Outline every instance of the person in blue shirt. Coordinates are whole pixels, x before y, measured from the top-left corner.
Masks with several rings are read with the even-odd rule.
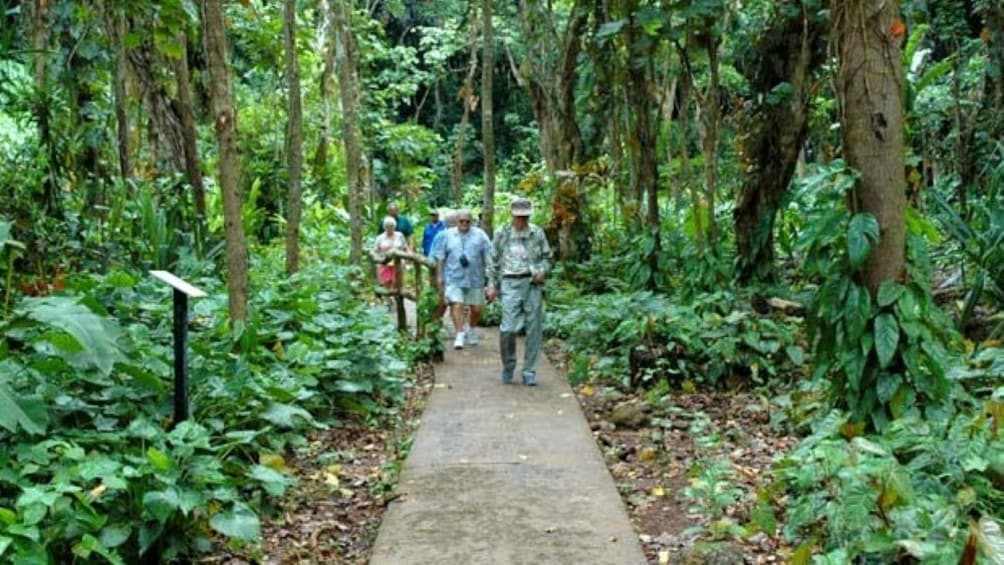
[[[430,219],[428,224],[423,231],[422,247],[424,255],[428,257],[431,255],[433,242],[438,234],[445,229],[445,224],[439,219],[439,210],[435,208],[430,210]]]
[[[463,349],[465,342],[470,345],[476,345],[478,341],[474,329],[479,321],[485,301],[485,271],[491,251],[491,242],[484,231],[472,225],[472,216],[469,210],[464,209],[457,212],[457,227],[443,233],[443,240],[433,257],[438,261],[438,286],[443,289],[445,299],[450,305],[454,326],[457,330],[454,343],[454,349]],[[465,330],[463,320],[465,308],[470,310],[469,329]]]

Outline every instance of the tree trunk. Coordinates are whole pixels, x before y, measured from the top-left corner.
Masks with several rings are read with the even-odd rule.
[[[699,98],[701,109],[701,122],[703,127],[702,148],[705,164],[705,194],[707,199],[708,217],[708,243],[713,253],[717,251],[717,224],[715,216],[718,169],[718,155],[717,151],[721,116],[719,97],[719,77],[718,54],[719,44],[717,40],[711,38],[707,47],[709,62],[709,82],[707,91]]]
[[[628,145],[631,155],[632,177],[632,192],[640,208],[643,198],[647,203],[646,222],[653,244],[646,259],[650,270],[646,286],[655,290],[658,271],[658,257],[661,251],[658,188],[657,138],[654,116],[657,107],[650,93],[654,90],[654,74],[651,63],[657,43],[649,40],[647,48],[639,50],[637,46],[643,45],[641,24],[635,20],[634,13],[637,7],[631,7],[629,17],[628,30],[624,37],[627,59],[625,63],[627,110],[631,127]]]
[[[776,11],[770,27],[754,49],[755,56],[748,66],[747,79],[756,93],[750,109],[744,116],[740,137],[742,169],[746,172],[733,213],[737,250],[736,278],[741,283],[756,281],[771,281],[775,279],[773,229],[778,210],[786,195],[801,154],[801,147],[808,132],[809,82],[811,70],[826,56],[821,42],[825,29],[821,20],[805,12],[792,13],[783,8]],[[790,85],[791,93],[778,95],[774,88],[784,84]]]
[[[365,193],[363,166],[362,141],[359,119],[360,96],[358,88],[356,64],[356,47],[355,40],[351,27],[352,0],[334,0],[334,28],[338,41],[336,59],[339,77],[339,86],[343,117],[343,139],[345,151],[351,238],[350,261],[358,266],[363,259],[363,247],[362,204]]]
[[[120,176],[125,186],[129,186],[126,182],[132,175],[131,143],[130,143],[127,98],[128,64],[128,56],[124,41],[126,33],[126,18],[122,7],[114,8],[107,16],[109,20],[108,26],[116,51],[116,60],[114,94],[117,131],[117,138]]]
[[[188,40],[187,33],[182,32],[177,38],[181,50],[180,57],[173,61],[177,85],[177,97],[182,133],[186,176],[193,190],[195,208],[199,224],[203,223],[206,216],[206,198],[197,144],[197,136],[196,121],[193,103],[188,62]]]
[[[832,28],[839,58],[837,92],[841,110],[843,152],[849,165],[860,172],[859,181],[852,195],[851,213],[865,212],[874,215],[880,227],[880,238],[868,259],[864,269],[865,282],[874,296],[883,281],[903,281],[905,273],[905,226],[904,222],[905,194],[903,112],[903,79],[902,56],[898,38],[891,31],[899,16],[899,2],[895,0],[842,0],[833,2]]]
[[[222,193],[226,244],[226,257],[229,309],[231,324],[247,320],[247,294],[248,290],[247,247],[243,230],[241,208],[241,197],[238,183],[240,178],[236,124],[236,116],[230,84],[224,22],[222,12],[222,0],[202,0],[205,48],[210,78],[210,97],[212,101],[214,123],[219,147],[220,175],[220,188]]]
[[[57,180],[59,176],[59,158],[55,141],[53,137],[50,108],[50,97],[47,78],[47,64],[49,56],[49,9],[47,0],[30,0],[25,2],[27,9],[25,13],[30,33],[33,58],[32,74],[37,97],[34,103],[33,113],[37,123],[40,143],[44,147],[47,158],[46,171],[42,181],[42,207],[48,215],[59,218],[63,216],[62,206],[60,201]]]
[[[680,55],[683,71],[680,84],[680,99],[679,120],[681,132],[681,145],[680,149],[681,169],[684,186],[690,189],[693,212],[695,237],[698,251],[703,253],[705,246],[704,240],[702,203],[699,190],[694,182],[692,168],[689,157],[689,143],[688,136],[690,125],[690,94],[693,87],[693,78],[692,71],[686,51],[681,50]]]
[[[322,121],[317,145],[313,161],[314,174],[323,193],[327,194],[330,189],[330,177],[328,169],[328,148],[331,137],[332,106],[331,101],[331,84],[335,67],[335,52],[337,39],[334,35],[331,20],[331,9],[327,0],[322,0],[319,4],[319,10],[321,17],[320,29],[318,35],[322,40],[324,47],[324,65],[319,80],[319,94],[322,110]]]
[[[492,98],[494,57],[492,10],[492,0],[483,0],[482,6],[483,28],[483,52],[481,96],[482,122],[482,133],[484,156],[484,192],[482,204],[483,221],[481,226],[491,238],[493,231],[495,188],[495,148],[493,124],[493,96]]]
[[[285,0],[284,27],[286,58],[286,75],[288,86],[288,120],[287,163],[289,170],[289,186],[286,229],[286,271],[290,274],[299,271],[299,235],[301,212],[301,180],[303,135],[299,67],[297,58],[296,37],[296,0]]]
[[[564,32],[560,33],[553,27],[555,19],[551,4],[533,0],[521,0],[519,5],[521,26],[527,54],[522,69],[522,84],[528,91],[535,117],[539,123],[541,151],[549,174],[558,179],[551,201],[551,219],[546,229],[551,239],[557,241],[558,256],[560,260],[580,260],[590,253],[592,230],[584,212],[588,208],[585,194],[574,170],[583,157],[583,143],[575,109],[575,87],[577,83],[577,61],[582,48],[582,39],[588,24],[591,4],[581,0],[574,1]]]
[[[478,100],[473,91],[473,80],[477,65],[477,25],[473,7],[470,16],[469,43],[469,61],[468,72],[457,96],[461,103],[463,109],[461,121],[458,127],[454,146],[452,184],[455,206],[461,207],[463,203],[463,148],[465,141],[466,130],[470,119],[470,114],[478,104]]]
[[[1001,140],[1004,136],[1004,3],[991,1],[986,3],[983,9],[986,28],[986,39],[988,58],[985,75],[983,104],[981,109],[982,121],[987,124],[988,136],[990,140]]]

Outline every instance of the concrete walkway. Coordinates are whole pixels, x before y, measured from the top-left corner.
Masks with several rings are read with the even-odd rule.
[[[497,331],[484,329],[481,344],[455,352],[447,341],[446,362],[436,367],[436,383],[399,482],[397,499],[388,507],[375,544],[371,565],[438,564],[641,564],[646,562],[619,496],[570,387],[544,359],[538,369],[539,386],[501,385]]]

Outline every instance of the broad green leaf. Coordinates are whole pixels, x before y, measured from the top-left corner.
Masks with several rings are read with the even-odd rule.
[[[96,538],[93,535],[85,534],[78,543],[74,544],[72,551],[74,555],[88,561],[93,552],[103,557],[106,561],[115,565],[119,565],[125,563],[118,554],[111,551],[106,547]]]
[[[45,406],[36,398],[19,397],[4,381],[0,379],[0,427],[4,428],[13,433],[17,431],[18,427],[31,434],[41,434],[45,432],[47,421]]]
[[[143,504],[146,511],[160,522],[163,523],[172,515],[175,510],[179,509],[180,503],[176,489],[172,487],[162,491],[155,491],[147,492],[143,497]]]
[[[271,422],[277,425],[289,428],[299,427],[296,420],[300,419],[308,423],[313,423],[315,419],[305,410],[297,406],[279,403],[270,403],[268,408],[262,416],[264,420]]]
[[[3,556],[8,547],[12,544],[13,540],[12,538],[0,535],[0,556]]]
[[[859,213],[852,218],[849,224],[847,232],[847,246],[851,266],[856,268],[863,265],[871,253],[873,244],[879,240],[879,226],[875,217],[869,213]]]
[[[250,471],[247,477],[261,482],[265,490],[269,495],[278,497],[283,495],[287,488],[292,485],[294,481],[282,473],[263,465],[254,465]]]
[[[804,351],[802,347],[795,345],[785,347],[786,353],[794,365],[799,366],[803,365],[805,359],[805,355]]]
[[[157,471],[168,471],[172,466],[172,460],[167,454],[153,447],[147,449],[146,455],[148,459]]]
[[[890,314],[881,314],[875,318],[875,348],[881,368],[886,368],[892,360],[895,355],[900,335],[899,325],[895,317]]]
[[[128,540],[132,532],[132,528],[125,524],[111,524],[102,529],[100,535],[100,539],[103,545],[108,548],[114,548],[120,546]]]
[[[886,403],[891,399],[898,389],[902,382],[902,377],[898,374],[889,373],[883,371],[878,378],[877,387],[877,396],[880,402]]]
[[[77,367],[96,367],[105,377],[110,374],[115,363],[124,357],[116,344],[119,334],[118,326],[113,322],[102,318],[84,306],[67,297],[51,296],[50,297],[26,299],[23,304],[28,317],[72,336],[82,348],[80,352],[66,355],[66,360]]]
[[[260,539],[260,524],[257,515],[244,504],[235,504],[233,509],[218,513],[210,519],[210,526],[216,531],[228,537],[250,542]]]
[[[366,393],[372,392],[373,388],[372,381],[361,379],[351,380],[341,379],[336,382],[335,387],[338,390],[342,392],[353,393],[365,392]]]
[[[887,280],[882,282],[878,291],[877,298],[878,305],[882,307],[890,305],[898,300],[905,290],[904,287],[892,281]]]
[[[628,21],[622,19],[602,24],[598,30],[595,36],[597,40],[601,40],[620,32],[627,22]]]

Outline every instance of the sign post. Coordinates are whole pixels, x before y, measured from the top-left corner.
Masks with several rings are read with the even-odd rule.
[[[205,292],[167,271],[151,270],[149,274],[173,287],[173,326],[174,348],[174,417],[173,424],[176,425],[188,418],[187,372],[186,355],[187,347],[188,297],[197,298],[206,296]]]

